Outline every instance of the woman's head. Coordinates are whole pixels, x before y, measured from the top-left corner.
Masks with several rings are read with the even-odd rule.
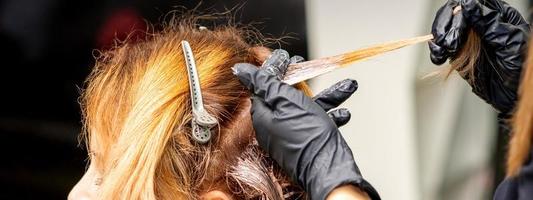
[[[232,26],[220,26],[210,30],[198,29],[195,19],[170,22],[161,32],[151,34],[146,40],[133,44],[124,43],[111,50],[102,53],[98,58],[81,99],[84,116],[85,130],[91,161],[91,168],[100,176],[99,180],[98,198],[111,199],[195,199],[211,191],[217,191],[234,198],[248,198],[257,197],[276,198],[284,193],[284,185],[289,185],[285,178],[278,173],[274,164],[262,156],[261,152],[253,146],[253,130],[249,113],[249,95],[246,90],[232,74],[231,66],[240,62],[248,62],[258,65],[265,56],[246,40],[248,32]],[[213,129],[214,136],[208,144],[198,144],[191,137],[191,125],[192,113],[187,72],[181,45],[182,39],[189,42],[194,54],[201,85],[204,104],[208,112],[218,119],[219,125]]]

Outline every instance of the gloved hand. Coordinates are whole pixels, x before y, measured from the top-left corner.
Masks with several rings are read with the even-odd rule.
[[[349,122],[351,115],[348,109],[342,108],[329,111],[337,107],[350,97],[358,88],[357,82],[354,80],[346,79],[321,92],[313,98],[313,101],[323,108],[339,128]],[[275,75],[278,79],[282,79],[284,74],[285,74],[289,64],[299,63],[305,61],[304,57],[296,56],[290,57],[288,52],[282,49],[276,49],[271,54],[268,59],[265,60],[261,67],[269,73]]]
[[[331,110],[337,107],[350,97],[353,93],[357,90],[358,86],[356,81],[351,79],[346,79],[339,82],[321,92],[317,95],[313,97],[313,101],[317,104],[326,112],[328,112],[329,117],[333,120],[337,127],[343,126],[348,123],[351,118],[351,114],[348,109],[344,108],[337,109]]]
[[[453,58],[463,46],[470,28],[481,38],[482,51],[474,70],[474,77],[464,77],[466,79],[474,78],[472,86],[473,92],[497,109],[503,115],[509,115],[514,108],[517,97],[517,90],[523,63],[526,55],[526,45],[529,37],[530,27],[518,11],[503,1],[499,0],[449,0],[437,13],[432,30],[435,39],[429,44],[432,62],[438,65],[442,64],[449,58]],[[453,16],[453,11],[456,6],[461,6],[462,10],[459,14]]]
[[[291,86],[281,82],[278,76],[285,71],[289,62],[275,61],[279,63],[285,63],[275,70],[264,68],[259,69],[251,64],[241,63],[234,66],[234,73],[241,81],[253,93],[251,113],[258,143],[284,170],[288,174],[304,188],[312,199],[325,199],[330,192],[339,186],[350,184],[357,186],[364,191],[373,199],[380,199],[378,193],[368,182],[364,180],[355,162],[351,151],[339,131],[335,123],[325,110],[336,107],[356,90],[355,82],[350,80],[337,84],[313,100]],[[269,59],[275,59],[280,57],[273,56]]]
[[[463,15],[459,13],[454,15],[454,9],[460,5],[459,0],[448,0],[446,4],[439,9],[433,22],[432,31],[434,38],[429,44],[431,53],[430,57],[432,62],[437,65],[444,64],[450,57],[454,57],[464,45],[468,32],[468,27]]]

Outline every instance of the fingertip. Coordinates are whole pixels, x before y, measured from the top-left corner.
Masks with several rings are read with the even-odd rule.
[[[296,55],[290,58],[290,63],[292,64],[304,62],[305,60],[302,56]]]
[[[432,54],[443,54],[444,52],[444,48],[438,45],[433,41],[429,41],[428,44],[430,50]]]
[[[445,63],[447,59],[447,58],[445,55],[445,49],[436,44],[432,41],[429,42],[430,56],[431,62],[437,65],[441,65]]]
[[[351,117],[351,112],[346,108],[340,108],[339,110],[338,108],[339,115],[349,120]]]
[[[277,49],[272,52],[272,53],[269,58],[265,60],[261,67],[263,69],[269,73],[279,78],[280,79],[282,79],[286,72],[289,64],[290,64],[291,60],[290,61],[289,53],[285,50],[281,49]]]
[[[241,83],[249,89],[252,90],[253,88],[253,78],[258,69],[257,67],[251,64],[247,63],[237,63],[231,68],[232,70],[234,75],[237,76]]]
[[[236,63],[231,69],[233,70],[233,74],[235,75],[239,75],[240,74],[254,72],[258,70],[258,68],[254,65],[247,63]]]
[[[273,50],[269,57],[265,60],[261,67],[264,68],[271,67],[275,67],[279,68],[280,67],[285,67],[282,65],[287,64],[290,62],[290,56],[288,52],[286,50],[282,49],[276,49],[274,50]]]
[[[431,55],[430,58],[432,63],[436,65],[441,65],[445,63],[447,59],[444,59],[444,58],[433,55]]]
[[[478,8],[479,10],[478,3],[476,0],[461,0],[460,5],[461,3],[462,10],[462,14],[467,18],[473,14],[476,14],[473,12],[477,12]]]
[[[461,0],[449,0],[447,3],[449,7],[451,7],[453,9],[461,3],[459,1]]]
[[[328,114],[333,121],[334,121],[338,128],[339,127],[346,125],[349,122],[351,118],[351,114],[349,110],[345,108],[339,108],[341,109],[334,110],[328,113]]]
[[[358,88],[357,80],[349,79],[345,79],[338,82],[316,95],[313,99],[315,103],[322,107],[326,112],[338,106],[344,102],[353,95]]]
[[[358,88],[358,82],[356,80],[352,79],[346,79],[342,81],[341,81],[339,89],[340,89],[345,92],[352,93],[354,93]]]
[[[283,56],[289,58],[289,54],[286,50],[282,49],[276,49],[271,53],[275,55],[276,54],[282,55]]]

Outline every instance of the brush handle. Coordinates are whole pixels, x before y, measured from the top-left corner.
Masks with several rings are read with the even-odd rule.
[[[321,58],[305,62],[290,64],[284,77],[283,81],[288,84],[292,85],[327,73],[347,65],[366,60],[372,57],[408,46],[423,42],[426,42],[433,39],[432,34],[419,37],[411,38],[387,43],[383,43],[354,51],[329,57]]]

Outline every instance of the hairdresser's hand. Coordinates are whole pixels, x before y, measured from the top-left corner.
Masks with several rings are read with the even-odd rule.
[[[461,14],[454,14],[454,10],[460,5],[459,0],[448,0],[448,2],[438,10],[435,18],[433,22],[432,31],[434,38],[429,44],[431,55],[430,55],[432,63],[439,65],[444,64],[450,57],[454,57],[464,45],[467,35],[468,28],[463,15]]]
[[[351,118],[351,114],[348,109],[344,108],[334,109],[344,102],[346,100],[357,90],[358,86],[357,81],[350,79],[346,79],[339,82],[329,88],[324,90],[314,97],[313,96],[313,101],[317,104],[326,112],[328,112],[328,114],[335,124],[339,127],[343,126],[348,123]]]
[[[288,62],[282,61],[275,70],[264,67],[259,69],[255,66],[243,63],[235,65],[234,72],[239,78],[253,93],[252,104],[252,117],[258,143],[284,170],[306,190],[312,199],[325,199],[331,191],[340,186],[348,184],[352,184],[362,189],[373,199],[379,199],[379,195],[371,185],[363,179],[350,150],[334,122],[322,107],[310,98],[291,86],[281,82],[278,75],[286,70]],[[354,91],[355,81],[346,81],[337,85],[341,90]],[[332,108],[337,106],[350,95],[339,95],[338,101],[327,103]],[[327,94],[337,93],[338,89],[332,89]],[[337,96],[335,95],[318,95],[322,96]],[[352,92],[339,92],[351,94]]]
[[[341,127],[348,123],[351,118],[351,114],[348,109],[344,108],[334,109],[336,108],[350,97],[358,88],[357,81],[349,79],[345,79],[324,90],[318,94],[313,97],[313,101],[316,103],[326,111],[330,117],[335,123],[339,127]],[[285,70],[279,70],[282,69],[287,68],[287,66],[281,65],[273,65],[271,60],[275,59],[271,57],[263,64],[263,68],[264,68],[274,74],[281,79],[281,73],[284,73]],[[290,58],[290,64],[298,63],[306,60],[300,56],[294,56]],[[273,55],[283,55],[289,57],[287,52],[283,50],[279,49],[278,50],[274,50]]]
[[[526,46],[529,36],[530,27],[518,11],[503,1],[499,0],[449,0],[438,12],[434,22],[432,32],[435,38],[430,44],[431,60],[436,64],[441,65],[449,58],[454,58],[463,46],[467,38],[468,30],[472,29],[481,39],[481,54],[474,68],[475,77],[463,77],[471,82],[474,92],[498,110],[502,115],[508,115],[513,109],[517,98],[516,94],[519,82],[522,66],[525,58]],[[461,6],[462,10],[456,15],[451,14],[456,6]]]

